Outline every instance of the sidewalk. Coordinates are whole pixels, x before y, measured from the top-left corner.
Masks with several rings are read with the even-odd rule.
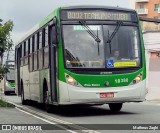
[[[146,95],[146,99],[149,101],[160,101],[160,88],[156,87],[150,87],[148,90],[148,94]]]
[[[151,100],[156,100],[160,101],[160,72],[156,71],[149,71],[148,76],[149,76],[148,81],[148,94],[146,95],[146,99],[150,101]]]

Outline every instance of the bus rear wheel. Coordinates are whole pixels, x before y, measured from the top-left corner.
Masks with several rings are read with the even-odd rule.
[[[23,84],[21,84],[21,101],[22,105],[27,105],[27,100],[24,99],[24,95]]]
[[[110,102],[109,107],[112,112],[119,112],[121,110],[123,103],[111,103]]]

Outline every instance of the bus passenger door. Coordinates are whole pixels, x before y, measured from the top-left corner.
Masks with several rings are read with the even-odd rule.
[[[57,50],[55,42],[53,41],[56,35],[55,25],[51,25],[53,26],[50,26],[49,31],[49,39],[50,43],[49,41],[50,46],[49,55],[50,55],[49,59],[50,61],[49,60],[50,64],[49,64],[50,66],[50,79],[51,95],[51,99],[53,102],[57,102]]]
[[[16,58],[16,64],[15,62],[16,66],[16,72],[15,70],[16,74],[16,78],[15,76],[16,82],[15,80],[16,84],[16,93],[18,96],[21,95],[20,81],[20,67],[21,59],[20,61],[21,55],[21,47],[20,47],[16,49],[16,54],[15,52],[16,56],[15,54]]]
[[[29,54],[29,40],[25,41],[27,42],[24,42],[22,46],[23,50],[22,49],[23,52],[22,57],[23,55],[22,59],[23,57],[23,62],[22,73],[23,71],[22,77],[23,87],[24,95],[24,99],[30,99],[30,95],[29,80],[29,73],[28,64],[29,66],[28,62],[30,62],[28,60],[29,56],[28,58]]]

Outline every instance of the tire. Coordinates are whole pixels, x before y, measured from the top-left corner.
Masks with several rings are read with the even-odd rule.
[[[9,95],[10,93],[6,91],[4,91],[5,96],[6,95]]]
[[[111,103],[110,102],[109,107],[112,112],[119,112],[121,110],[123,103]]]
[[[24,96],[23,83],[21,85],[21,101],[22,105],[27,105],[27,103],[28,105],[27,100],[24,100]]]
[[[45,108],[45,110],[48,112],[46,113],[51,113],[52,111],[52,105],[49,104],[48,97],[47,89],[44,89],[43,96],[43,101]]]

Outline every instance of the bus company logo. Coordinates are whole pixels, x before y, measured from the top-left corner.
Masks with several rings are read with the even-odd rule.
[[[99,84],[84,84],[85,87],[99,87],[101,85]]]
[[[90,87],[92,85],[90,84],[84,84],[85,87]]]
[[[12,130],[11,127],[11,125],[2,125],[2,130]]]
[[[107,80],[105,83],[105,86],[109,87],[107,86],[109,86],[109,82]]]

